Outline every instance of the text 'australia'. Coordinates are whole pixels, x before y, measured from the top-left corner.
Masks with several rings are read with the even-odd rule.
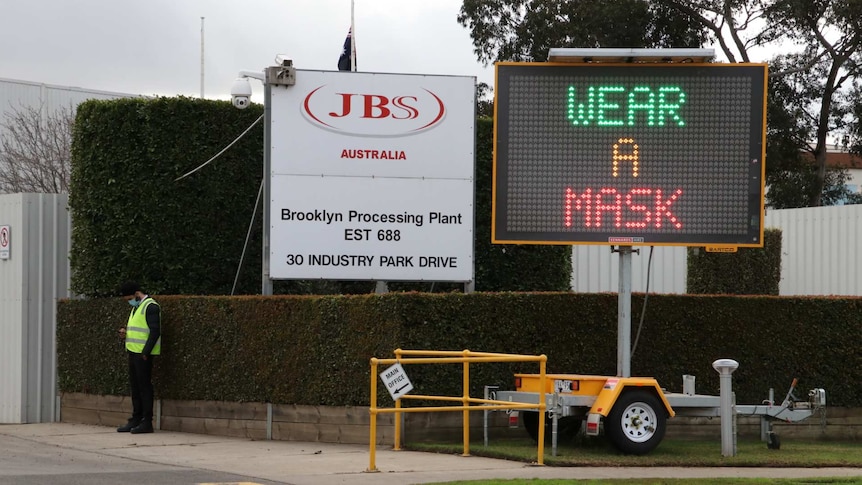
[[[405,151],[395,150],[382,150],[360,149],[343,149],[342,151],[341,158],[356,159],[387,160],[406,160],[406,155]]]

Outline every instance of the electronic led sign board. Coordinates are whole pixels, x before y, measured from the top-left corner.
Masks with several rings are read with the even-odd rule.
[[[497,63],[496,72],[493,220],[492,239],[493,243],[720,246],[763,246],[766,64],[609,64]]]

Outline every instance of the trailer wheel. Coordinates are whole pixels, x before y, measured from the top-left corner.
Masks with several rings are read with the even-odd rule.
[[[641,455],[649,453],[657,447],[665,435],[667,416],[666,411],[657,398],[651,392],[639,390],[624,391],[608,414],[605,424],[605,431],[612,444],[620,451],[627,454]]]
[[[581,418],[573,416],[559,418],[558,423],[558,444],[566,444],[573,443],[581,427]],[[522,411],[520,413],[521,421],[528,434],[533,441],[538,442],[538,428],[539,414],[535,411]],[[545,419],[545,443],[552,443],[552,421],[546,412]]]

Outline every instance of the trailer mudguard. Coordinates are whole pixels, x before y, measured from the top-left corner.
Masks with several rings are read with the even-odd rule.
[[[634,377],[623,378],[621,377],[610,377],[606,381],[602,389],[599,393],[589,412],[591,414],[598,414],[607,417],[621,393],[627,388],[654,388],[658,397],[661,401],[670,417],[676,416],[674,411],[665,397],[663,392],[654,378]]]

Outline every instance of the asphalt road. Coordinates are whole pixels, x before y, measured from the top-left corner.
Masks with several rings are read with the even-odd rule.
[[[248,482],[268,485],[278,483],[219,471],[203,470],[191,467],[171,465],[131,458],[112,456],[109,452],[94,450],[81,450],[0,434],[0,485],[40,485],[44,484],[87,485],[113,485],[127,483],[159,483],[185,485],[208,483],[229,483]]]

